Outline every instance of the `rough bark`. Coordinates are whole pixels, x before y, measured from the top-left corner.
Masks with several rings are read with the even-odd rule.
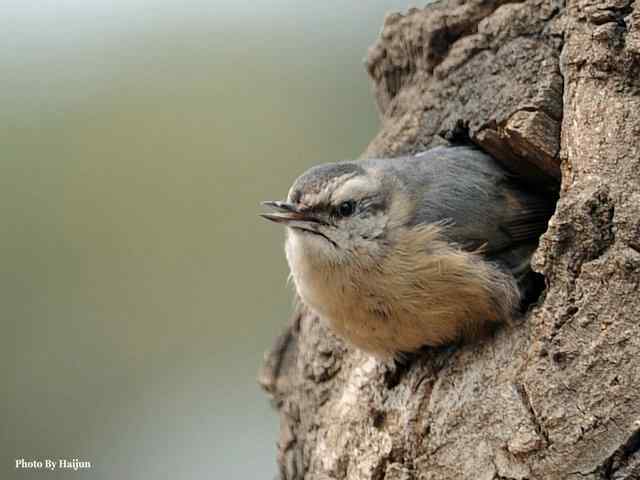
[[[547,291],[525,320],[480,344],[423,354],[404,371],[385,365],[347,346],[331,335],[312,313],[299,308],[290,326],[267,356],[260,379],[282,416],[278,459],[282,479],[623,479],[640,478],[640,297],[637,290],[640,279],[640,1],[620,0],[526,1],[517,3],[479,0],[466,2],[450,1],[387,17],[378,42],[371,48],[367,63],[383,125],[364,155],[391,156],[423,150],[439,141],[436,134],[459,119],[468,119],[473,139],[514,170],[530,176],[536,183],[552,177],[562,181],[559,204],[536,254],[533,267],[545,276]]]

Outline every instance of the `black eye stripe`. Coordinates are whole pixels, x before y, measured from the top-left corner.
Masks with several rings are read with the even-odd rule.
[[[351,215],[355,212],[356,208],[356,202],[352,200],[348,200],[339,204],[336,209],[336,214],[340,217],[347,217]]]

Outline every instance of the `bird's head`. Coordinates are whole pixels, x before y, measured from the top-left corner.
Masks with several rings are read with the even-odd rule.
[[[395,181],[380,170],[365,167],[355,162],[343,162],[317,166],[307,171],[296,180],[290,190],[286,201],[271,201],[262,203],[276,212],[261,215],[266,219],[285,225],[288,230],[288,243],[293,245],[305,255],[314,257],[314,263],[344,264],[356,261],[362,263],[375,260],[383,254],[389,243],[391,228],[406,223],[408,202],[398,189]]]

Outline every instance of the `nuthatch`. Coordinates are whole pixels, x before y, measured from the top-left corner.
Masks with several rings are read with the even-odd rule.
[[[437,147],[413,157],[331,163],[311,168],[293,183],[286,202],[272,201],[263,204],[277,210],[262,217],[287,226],[286,255],[297,292],[303,303],[327,322],[334,332],[355,346],[378,357],[386,359],[427,346],[439,346],[462,340],[473,339],[514,317],[526,287],[530,258],[553,210],[547,195],[529,191],[488,155],[474,147]]]

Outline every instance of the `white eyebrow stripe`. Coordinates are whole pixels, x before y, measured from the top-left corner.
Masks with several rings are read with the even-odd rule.
[[[327,191],[331,192],[327,200],[330,204],[334,202],[334,196],[342,190],[348,182],[350,184],[349,180],[356,176],[361,175],[357,172],[351,173],[336,177],[327,183],[326,190]]]
[[[325,183],[320,191],[312,193],[303,193],[302,200],[304,204],[310,207],[327,203],[331,203],[334,190],[339,190],[341,184],[343,184],[352,178],[361,174],[358,172],[352,172],[331,179],[331,180]]]
[[[357,200],[379,191],[380,185],[378,180],[369,176],[362,176],[362,175],[352,179],[348,179],[338,188],[333,192],[330,199],[332,203],[337,204],[347,200],[355,199]]]

